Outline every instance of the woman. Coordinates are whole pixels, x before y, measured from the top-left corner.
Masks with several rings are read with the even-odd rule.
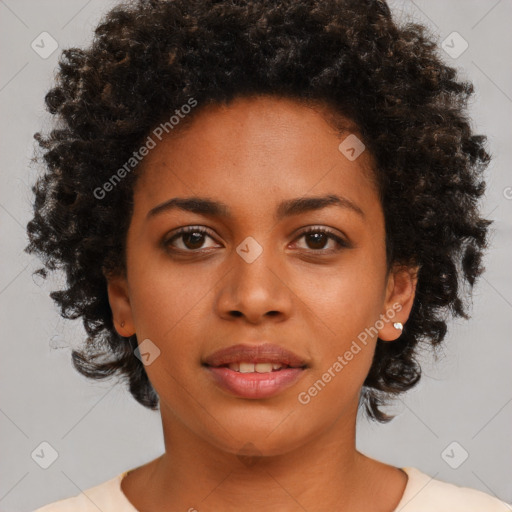
[[[67,288],[51,293],[67,318],[82,317],[89,336],[85,350],[72,353],[76,369],[90,377],[124,376],[136,401],[161,411],[166,451],[157,459],[130,470],[79,495],[42,507],[39,511],[280,510],[406,511],[506,511],[508,505],[482,492],[437,481],[414,467],[397,468],[361,454],[355,447],[356,412],[362,405],[373,420],[390,421],[381,409],[388,399],[414,387],[421,375],[415,357],[420,343],[436,346],[445,339],[447,313],[468,318],[462,284],[472,285],[483,270],[481,259],[490,222],[479,215],[478,200],[485,191],[481,173],[489,162],[484,137],[472,133],[464,109],[473,86],[457,80],[455,70],[443,64],[421,25],[398,26],[384,1],[137,1],[114,8],[97,27],[91,48],[64,50],[56,85],[46,96],[47,107],[63,124],[46,137],[35,135],[45,150],[46,173],[35,186],[35,216],[28,226],[31,252],[41,255],[48,270],[61,266],[67,273]]]

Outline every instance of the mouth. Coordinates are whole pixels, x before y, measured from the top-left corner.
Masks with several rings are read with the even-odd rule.
[[[233,371],[241,373],[268,373],[282,370],[291,367],[283,363],[261,362],[256,363],[246,362],[234,362],[227,365],[223,365],[220,367],[226,367]]]
[[[303,374],[308,366],[307,361],[290,351],[276,345],[266,343],[258,345],[235,345],[218,351],[207,357],[202,364],[212,377],[215,383],[230,394],[242,398],[258,399],[269,398],[278,394],[295,384]]]

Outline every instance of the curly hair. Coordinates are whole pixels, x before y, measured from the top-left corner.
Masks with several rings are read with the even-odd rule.
[[[424,26],[411,21],[398,25],[384,0],[138,0],[118,4],[101,18],[89,47],[63,49],[54,85],[45,96],[46,109],[59,121],[47,135],[33,134],[44,154],[44,172],[34,184],[34,215],[27,226],[29,241],[25,251],[38,254],[45,266],[35,271],[46,278],[48,271],[63,270],[67,288],[50,292],[65,319],[82,318],[87,336],[82,350],[72,350],[72,361],[77,370],[90,378],[104,378],[115,374],[125,379],[135,400],[156,410],[159,399],[134,351],[138,343],[135,335],[125,339],[114,330],[105,274],[125,272],[125,241],[133,206],[133,189],[137,175],[137,167],[99,200],[95,192],[129,159],[155,126],[194,97],[199,105],[186,118],[183,127],[208,104],[227,104],[237,97],[268,94],[305,103],[318,102],[355,123],[366,146],[374,158],[376,178],[385,219],[387,264],[419,265],[416,294],[410,316],[399,339],[390,344],[378,339],[373,362],[363,386],[360,403],[370,418],[384,423],[392,418],[380,409],[389,399],[413,387],[422,376],[417,356],[420,345],[436,348],[446,336],[448,314],[468,319],[467,302],[477,277],[483,272],[482,257],[491,221],[480,217],[478,202],[486,187],[482,175],[490,160],[485,136],[473,134],[466,108],[474,86],[458,78],[456,70],[443,62],[434,39]]]

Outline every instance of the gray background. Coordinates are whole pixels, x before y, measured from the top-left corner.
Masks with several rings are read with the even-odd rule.
[[[159,414],[143,409],[118,383],[89,381],[72,370],[69,349],[83,338],[81,323],[62,320],[47,293],[61,284],[60,276],[44,284],[30,276],[40,263],[24,253],[25,226],[31,214],[31,189],[37,170],[30,162],[34,148],[32,136],[35,131],[48,128],[49,114],[45,113],[43,99],[51,84],[60,50],[65,47],[87,44],[100,15],[116,2],[95,0],[0,0],[1,69],[0,74],[1,141],[0,194],[0,320],[2,340],[0,426],[2,432],[0,466],[0,511],[29,511],[48,502],[72,495],[158,456],[163,448]],[[512,373],[511,369],[512,293],[511,251],[512,219],[511,125],[512,103],[511,30],[512,0],[403,0],[390,3],[399,18],[411,17],[428,25],[441,41],[456,30],[470,45],[457,60],[445,54],[446,60],[459,68],[461,75],[474,81],[477,92],[470,108],[477,131],[487,134],[494,160],[488,170],[488,190],[484,205],[485,216],[494,219],[491,249],[485,260],[487,270],[475,290],[471,321],[452,322],[441,357],[436,363],[428,353],[424,357],[424,376],[419,386],[392,407],[400,415],[387,426],[360,420],[357,446],[366,454],[396,466],[414,466],[436,478],[485,491],[512,503]],[[57,460],[45,471],[30,456],[43,440],[49,442],[59,454]],[[31,42],[45,30],[59,43],[59,49],[44,60],[31,47]],[[452,465],[467,451],[470,457],[456,469],[450,467],[441,454],[455,440],[458,444],[449,454]]]

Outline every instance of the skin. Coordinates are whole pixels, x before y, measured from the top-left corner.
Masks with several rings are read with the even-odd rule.
[[[371,175],[372,159],[367,150],[351,162],[337,148],[350,132],[339,134],[327,120],[321,107],[315,108],[287,99],[263,96],[237,99],[227,106],[207,106],[183,131],[167,135],[145,158],[134,191],[134,210],[127,236],[127,275],[108,276],[108,294],[117,331],[125,337],[136,333],[139,341],[149,338],[161,352],[145,369],[159,397],[166,452],[160,457],[131,471],[122,481],[122,490],[140,512],[196,509],[202,511],[314,511],[327,510],[393,512],[408,482],[405,472],[360,454],[355,447],[355,427],[360,391],[371,364],[377,338],[369,336],[367,345],[305,406],[298,401],[299,392],[307,391],[349,348],[358,335],[399,304],[401,309],[377,331],[380,339],[390,343],[401,335],[392,322],[406,323],[414,298],[417,268],[386,269],[384,215]],[[238,343],[256,344],[263,340],[286,347],[308,361],[308,368],[292,387],[269,399],[244,399],[232,396],[214,384],[200,360],[217,350]],[[273,216],[280,201],[307,196],[322,196],[330,194],[342,196],[356,204],[365,214],[334,205],[277,220]],[[233,213],[231,219],[173,209],[148,218],[148,211],[171,198],[202,196],[225,203]],[[316,240],[299,232],[309,226],[325,227],[348,242],[350,247],[340,247],[333,239]],[[198,239],[180,237],[166,247],[161,243],[185,225],[206,227],[210,234]],[[248,264],[235,250],[250,235],[264,250],[256,260]],[[254,457],[240,457],[250,446]]]

